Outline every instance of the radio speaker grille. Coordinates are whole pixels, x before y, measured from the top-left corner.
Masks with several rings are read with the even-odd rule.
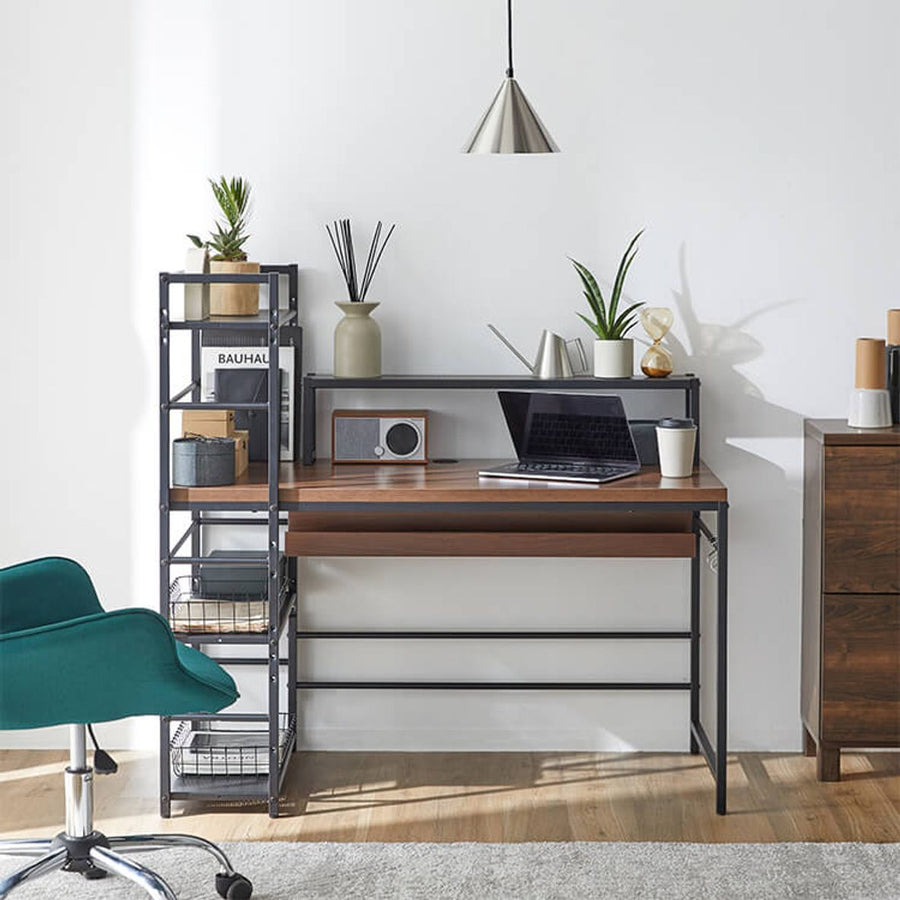
[[[379,460],[373,449],[379,444],[380,436],[380,422],[378,418],[351,417],[339,418],[335,419],[335,446],[333,450],[333,459],[338,460]]]

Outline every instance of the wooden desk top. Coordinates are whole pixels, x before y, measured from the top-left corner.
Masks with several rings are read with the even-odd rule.
[[[601,485],[478,478],[477,471],[499,464],[504,460],[475,459],[443,464],[411,465],[333,465],[330,460],[319,461],[311,466],[285,463],[280,466],[279,502],[287,505],[299,503],[518,503],[617,503],[666,502],[715,503],[728,501],[727,488],[703,463],[691,477],[683,479],[663,479],[657,468],[645,468],[638,475]],[[173,487],[170,491],[171,503],[266,502],[265,464],[255,463],[235,484],[221,487]]]

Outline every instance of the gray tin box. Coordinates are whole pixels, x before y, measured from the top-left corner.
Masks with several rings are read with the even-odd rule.
[[[267,551],[229,550],[213,550],[207,555],[213,560],[223,556],[246,559],[248,564],[228,565],[199,565],[198,592],[204,597],[225,598],[237,598],[258,597],[264,599],[267,595]]]
[[[187,437],[175,439],[173,443],[172,476],[173,484],[180,486],[209,486],[233,484],[235,480],[234,451],[234,438]]]

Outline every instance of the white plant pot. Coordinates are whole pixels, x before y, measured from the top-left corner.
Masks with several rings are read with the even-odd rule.
[[[206,320],[209,316],[209,284],[185,284],[184,289],[184,320]],[[185,273],[194,274],[204,274],[209,272],[209,261],[207,249],[193,247],[186,250]]]
[[[632,377],[634,370],[634,348],[632,339],[625,339],[621,340],[594,340],[594,376],[601,378],[617,378]]]

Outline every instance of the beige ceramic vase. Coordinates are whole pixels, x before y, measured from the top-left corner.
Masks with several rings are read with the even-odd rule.
[[[259,311],[259,283],[226,284],[210,284],[210,314],[224,316],[256,316]],[[260,264],[255,262],[218,260],[210,260],[210,274],[260,274]]]
[[[378,302],[339,302],[335,303],[343,313],[343,317],[337,324],[334,334],[334,375],[338,377],[378,377],[381,373],[381,334],[379,325],[370,315],[379,304]]]

